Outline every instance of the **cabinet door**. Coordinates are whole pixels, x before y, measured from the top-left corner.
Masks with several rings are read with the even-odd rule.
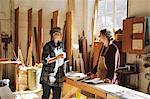
[[[123,20],[123,29],[122,42],[122,51],[125,52],[131,52],[131,44],[132,38],[131,40],[132,36],[131,38],[132,34],[132,19],[127,19]]]
[[[132,36],[132,40],[131,44],[132,48],[132,52],[138,53],[142,53],[144,48],[144,40],[145,26],[145,17],[137,17],[133,18],[133,19],[132,23],[133,21],[132,26],[133,27],[132,34],[133,32]]]
[[[132,18],[123,20],[123,33],[122,50],[123,52],[136,53],[143,53],[144,44],[144,40],[145,26],[145,17],[134,17],[136,18]]]

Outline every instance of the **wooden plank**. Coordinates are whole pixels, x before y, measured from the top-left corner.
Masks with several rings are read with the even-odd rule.
[[[94,18],[92,18],[92,44],[93,46],[94,38]]]
[[[97,64],[99,54],[101,47],[102,49],[103,43],[101,42],[94,42],[94,48],[93,61],[93,66],[94,68]]]
[[[81,71],[83,73],[87,72],[85,70],[85,66],[83,58],[83,54],[81,52],[80,54],[80,66],[78,67],[77,65],[78,69],[79,67]]]
[[[84,67],[86,74],[88,71],[88,64],[87,61],[88,63],[87,59],[88,55],[87,57],[87,40],[85,36],[84,35],[84,31],[83,31],[82,44],[83,51],[82,55],[84,63]]]
[[[14,30],[14,48],[17,58],[18,56],[18,52],[19,38],[19,7],[15,9],[15,20],[14,18],[15,22],[14,25],[15,23]],[[17,73],[17,65],[15,65],[14,72],[14,81],[13,81],[15,88],[16,91],[17,89],[18,86],[17,85],[17,76],[18,78]]]
[[[67,37],[66,42],[66,47],[67,59],[70,60],[71,60],[72,52],[72,13],[71,12],[67,12],[66,15],[66,30],[67,28],[66,33],[66,39]],[[70,66],[72,64],[70,61]]]
[[[27,45],[28,43],[27,48],[27,55],[28,53],[29,46],[31,42],[32,30],[32,8],[28,10],[28,40]]]
[[[42,52],[43,44],[42,46],[43,41],[43,37],[42,28],[42,10],[41,8],[38,12],[38,31],[39,35],[38,33],[39,46],[39,62],[42,62]]]
[[[32,66],[32,34],[33,36],[32,31],[32,9],[31,7],[28,11],[28,36],[27,40],[28,38],[27,45],[27,55],[26,59],[27,63],[28,66]]]
[[[92,26],[91,24],[92,30],[92,45],[90,46],[89,57],[89,69],[88,67],[89,72],[93,67],[94,59],[93,55],[94,57],[94,18],[92,18]]]
[[[82,41],[80,35],[78,35],[78,39],[79,47],[79,53],[82,53],[83,52],[82,45]]]
[[[131,31],[133,30],[132,27],[133,29],[132,24],[132,19],[127,19],[123,20],[123,31],[122,44],[122,51],[125,52],[131,52],[131,46],[132,48],[131,43],[131,38],[132,32]]]
[[[18,45],[19,41],[18,43],[19,39],[19,7],[15,9],[15,25],[14,34],[15,38],[14,36],[14,43],[15,41],[14,46],[15,46],[14,49],[15,47],[15,52],[18,57]]]
[[[58,27],[58,12],[59,14],[58,10],[57,10],[53,12],[53,27]]]
[[[21,62],[24,67],[25,65],[23,55],[20,47],[21,45],[19,43],[18,52],[18,58]]]
[[[93,67],[93,51],[94,53],[92,45],[90,46],[89,47],[89,51],[88,56],[89,54],[89,58],[88,61],[89,59],[89,64],[88,71],[92,71],[91,70]]]
[[[68,11],[71,11],[75,9],[75,0],[67,0],[68,2],[67,1],[68,7]]]
[[[53,17],[51,20],[51,30],[53,27]]]
[[[2,42],[0,42],[0,59],[2,56]],[[0,80],[2,80],[2,72],[3,68],[2,70],[2,65],[0,65]],[[0,23],[0,39],[1,37],[1,21]]]
[[[80,56],[80,54],[78,54],[78,56],[75,62],[74,71],[81,72],[81,61],[82,63]]]
[[[72,86],[66,83],[63,83],[62,94],[62,99],[66,99],[70,98],[75,94],[78,89],[78,88]]]
[[[2,42],[0,40],[0,59],[2,56]],[[0,39],[1,37],[1,20],[0,22]]]
[[[66,20],[64,25],[63,32],[63,36],[62,40],[65,48],[66,48],[65,43],[66,45]]]
[[[107,99],[107,92],[104,91],[98,88],[96,88],[93,86],[82,82],[76,81],[72,79],[68,78],[66,78],[66,82],[65,83],[69,84],[80,89],[91,93],[97,95],[95,96],[99,96],[105,99]]]
[[[38,40],[38,36],[36,27],[34,27],[34,31],[35,39],[36,53],[36,63],[39,63],[39,53]]]

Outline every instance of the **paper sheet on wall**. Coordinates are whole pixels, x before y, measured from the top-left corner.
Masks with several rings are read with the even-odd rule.
[[[143,33],[143,23],[135,23],[137,24],[133,24],[133,33]]]
[[[136,39],[132,40],[132,49],[135,50],[142,50],[143,48],[143,40],[141,39]]]

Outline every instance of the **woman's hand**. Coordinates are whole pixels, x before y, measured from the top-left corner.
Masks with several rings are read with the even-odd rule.
[[[64,54],[59,54],[58,56],[50,58],[48,61],[48,63],[51,63],[56,61],[57,60],[65,57]]]
[[[87,75],[88,76],[89,76],[93,73],[89,72],[85,74]]]
[[[92,73],[90,76],[92,79],[97,77],[97,75]]]
[[[103,82],[108,83],[112,83],[110,79],[107,78],[103,80],[105,81]]]
[[[64,58],[64,54],[60,54],[55,58],[57,59]]]

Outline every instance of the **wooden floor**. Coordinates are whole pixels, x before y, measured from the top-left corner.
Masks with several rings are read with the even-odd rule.
[[[29,91],[17,92],[12,93],[15,95],[16,99],[41,99],[42,94],[42,90],[36,90],[32,91]],[[50,97],[50,99],[51,99],[51,98]]]
[[[41,99],[42,94],[42,90],[37,90],[33,91],[29,91],[19,92],[14,92],[13,94],[15,95],[16,99]],[[77,99],[75,97],[69,98],[63,98],[63,97],[60,99]],[[49,99],[52,99],[52,95],[51,95]]]

